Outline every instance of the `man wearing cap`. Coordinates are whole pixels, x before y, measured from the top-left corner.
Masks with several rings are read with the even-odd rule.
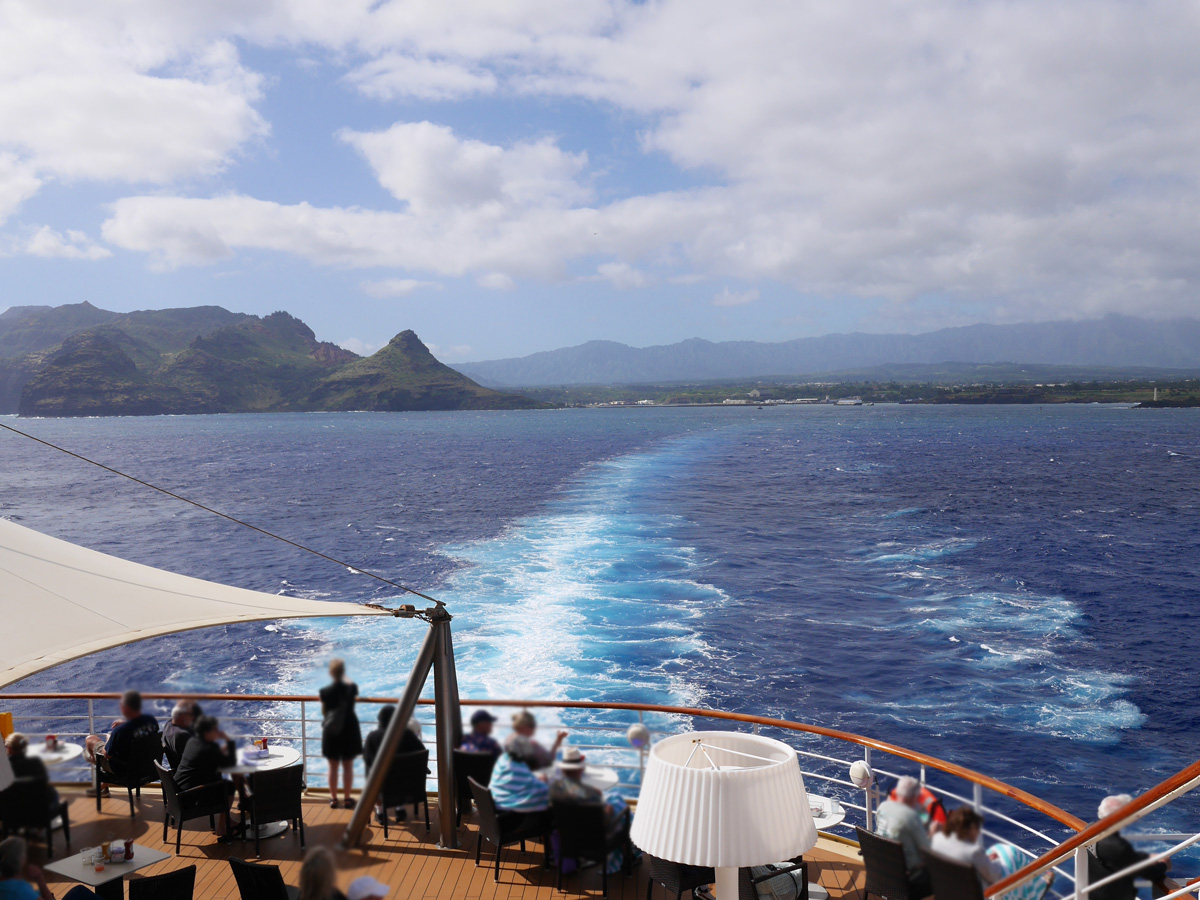
[[[502,753],[499,743],[491,735],[496,718],[487,711],[480,708],[471,716],[470,723],[473,730],[463,738],[461,749],[471,752],[487,753],[496,758]]]
[[[369,876],[362,876],[351,883],[347,891],[347,900],[383,900],[390,894],[390,888],[386,885]]]

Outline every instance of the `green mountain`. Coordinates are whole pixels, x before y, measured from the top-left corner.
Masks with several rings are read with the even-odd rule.
[[[536,408],[543,405],[523,396],[502,394],[480,386],[465,376],[438,361],[412,330],[406,330],[392,339],[388,345],[369,358],[358,359],[328,375],[300,403],[306,408],[337,410],[355,410],[368,409],[389,411],[518,408]]]
[[[412,331],[405,331],[374,356],[364,359],[331,343],[318,341],[309,326],[283,311],[262,318],[231,313],[216,306],[190,309],[149,311],[102,319],[102,324],[70,333],[55,346],[0,361],[0,391],[19,391],[18,412],[25,417],[180,414],[262,411],[488,409],[538,408],[546,405],[522,396],[502,394],[480,386],[437,361]],[[45,308],[34,308],[25,315],[46,316]],[[19,314],[0,326],[21,321]]]

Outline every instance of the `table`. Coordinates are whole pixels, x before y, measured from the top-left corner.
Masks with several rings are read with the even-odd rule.
[[[619,784],[619,775],[616,769],[589,765],[585,769],[581,779],[583,783],[600,791],[605,792]]]
[[[821,807],[823,814],[818,816],[815,812],[813,816],[815,825],[818,830],[831,828],[842,823],[846,817],[846,811],[838,801],[809,793],[808,798],[811,807]]]
[[[251,790],[253,790],[252,779],[255,772],[281,768],[296,764],[301,758],[300,752],[290,747],[269,745],[267,757],[259,759],[245,757],[246,748],[238,748],[238,764],[218,770],[223,774],[233,775],[238,774],[246,776],[251,780]],[[287,822],[280,822],[261,823],[257,826],[260,839],[274,837],[286,831],[289,826]]]
[[[104,871],[96,872],[92,863],[84,864],[82,860],[82,852],[61,860],[50,862],[43,866],[43,870],[92,887],[103,900],[124,900],[123,880],[125,876],[139,869],[150,866],[170,858],[170,854],[135,843],[133,860],[114,864],[106,864]]]
[[[47,767],[56,767],[74,761],[83,755],[84,748],[80,745],[59,740],[57,744],[57,749],[53,751],[48,751],[44,742],[38,743],[30,743],[26,751],[29,756],[41,759]]]

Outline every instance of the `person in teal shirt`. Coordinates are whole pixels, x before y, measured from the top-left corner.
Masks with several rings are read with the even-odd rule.
[[[49,888],[41,869],[28,863],[27,845],[24,839],[17,837],[10,837],[0,842],[0,900],[55,900],[55,896]],[[77,885],[66,894],[63,900],[94,900],[98,897],[94,892],[82,885]]]

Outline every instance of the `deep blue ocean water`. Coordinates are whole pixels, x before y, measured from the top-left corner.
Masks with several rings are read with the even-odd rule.
[[[872,407],[597,410],[497,413],[276,415],[7,422],[356,564],[436,594],[452,610],[463,695],[669,702],[767,714],[868,734],[970,766],[1028,789],[1088,819],[1106,791],[1143,789],[1200,756],[1200,668],[1188,641],[1200,605],[1200,410],[1143,411],[1102,407]],[[249,588],[333,599],[396,599],[391,589],[14,437],[0,433],[0,514],[38,530],[136,561]],[[27,680],[22,689],[120,689],[127,685],[240,692],[311,690],[323,682],[320,664],[331,652],[345,656],[365,693],[399,691],[422,633],[418,625],[374,619],[230,627],[158,639],[89,658]]]

